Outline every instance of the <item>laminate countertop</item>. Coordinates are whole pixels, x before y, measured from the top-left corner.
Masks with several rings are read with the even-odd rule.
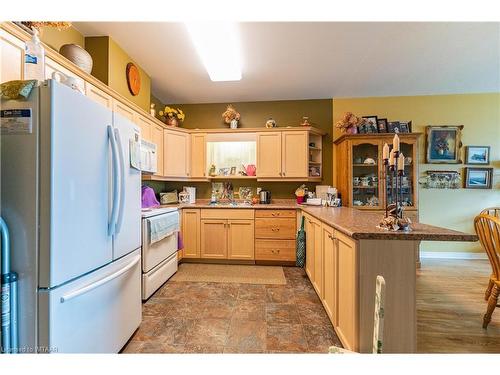
[[[357,240],[400,240],[419,241],[423,240],[430,241],[456,241],[473,242],[479,240],[476,235],[421,223],[411,223],[412,230],[408,232],[402,231],[395,232],[377,228],[384,212],[369,212],[347,207],[330,207],[298,205],[295,200],[289,199],[283,199],[281,200],[273,200],[271,204],[264,204],[246,205],[240,204],[236,205],[222,204],[213,205],[207,200],[199,200],[193,204],[179,204],[163,205],[160,207],[195,208],[226,209],[293,209],[300,210],[308,214],[348,236]]]

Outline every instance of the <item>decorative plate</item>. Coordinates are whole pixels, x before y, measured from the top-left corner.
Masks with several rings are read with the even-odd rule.
[[[141,85],[140,73],[139,70],[136,65],[131,62],[127,64],[126,71],[126,76],[128,87],[130,92],[133,96],[137,96],[139,93]]]

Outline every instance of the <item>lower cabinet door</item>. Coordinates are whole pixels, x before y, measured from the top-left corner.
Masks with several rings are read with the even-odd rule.
[[[314,264],[315,266],[314,257],[314,225],[312,220],[310,216],[305,216],[305,221],[306,243],[306,260],[305,269],[306,273],[311,281],[314,282]]]
[[[355,242],[337,232],[336,237],[337,256],[338,288],[337,320],[336,331],[344,346],[351,350],[358,351],[358,306],[357,301],[358,297],[357,286],[357,251]]]
[[[322,226],[321,222],[315,220],[313,221],[314,239],[314,277],[312,281],[314,287],[321,300],[323,297],[323,261],[322,238]]]
[[[324,224],[322,228],[323,270],[323,295],[322,300],[326,311],[330,319],[335,326],[336,323],[336,286],[337,282],[336,277],[336,250],[334,244],[334,232],[332,228]]]
[[[254,220],[228,220],[228,259],[253,260],[254,258]]]
[[[228,223],[227,220],[215,219],[201,219],[201,258],[216,259],[227,259],[227,227]]]
[[[200,209],[183,209],[182,218],[182,238],[184,247],[183,250],[183,258],[200,258]]]

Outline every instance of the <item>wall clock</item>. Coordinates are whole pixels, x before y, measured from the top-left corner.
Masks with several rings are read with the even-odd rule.
[[[137,96],[139,94],[141,83],[140,74],[139,70],[136,65],[131,62],[127,64],[126,71],[126,76],[128,87],[130,92],[133,96]]]

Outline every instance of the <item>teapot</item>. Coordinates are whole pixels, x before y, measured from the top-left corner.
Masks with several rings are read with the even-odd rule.
[[[250,164],[245,167],[243,164],[243,168],[246,173],[247,176],[255,176],[256,174],[256,166],[252,164]]]
[[[71,76],[68,76],[60,72],[56,71],[55,70],[52,74],[52,79],[56,80],[56,81],[65,85],[81,93],[81,94],[85,94],[84,93],[80,87],[78,86],[78,82],[76,78]]]

